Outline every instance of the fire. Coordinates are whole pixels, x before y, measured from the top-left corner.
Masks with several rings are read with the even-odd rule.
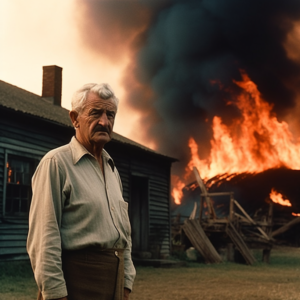
[[[300,169],[300,142],[294,140],[286,122],[279,122],[272,110],[272,106],[263,100],[255,84],[249,78],[246,74],[242,73],[243,81],[235,83],[242,88],[242,91],[235,101],[229,103],[238,107],[242,115],[241,119],[234,120],[230,126],[223,124],[221,118],[217,116],[214,117],[212,126],[213,132],[213,138],[211,141],[211,150],[209,158],[201,160],[198,155],[198,146],[192,136],[189,141],[189,145],[191,152],[191,159],[188,165],[187,169],[192,171],[193,165],[197,167],[202,178],[206,180],[220,174],[237,174],[245,172],[254,173],[258,173],[271,168],[277,168],[283,166],[293,169]]]
[[[188,188],[189,190],[194,191],[198,186],[198,184],[195,183],[191,184]]]
[[[242,81],[238,82],[234,81],[242,90],[240,94],[229,102],[228,105],[234,105],[241,111],[241,118],[233,120],[230,125],[225,125],[219,116],[215,116],[212,121],[213,138],[211,140],[211,150],[208,159],[200,159],[198,152],[198,145],[193,137],[190,138],[188,143],[191,153],[191,159],[187,166],[184,179],[188,178],[194,166],[198,169],[203,180],[205,181],[217,175],[229,178],[241,173],[258,173],[266,170],[272,168],[286,167],[292,169],[300,169],[300,140],[295,140],[285,121],[280,122],[272,111],[273,106],[262,99],[261,95],[255,83],[250,80],[247,74],[242,72]]]
[[[281,205],[291,207],[292,205],[288,199],[280,193],[278,192],[273,188],[271,191],[271,193],[269,195],[271,200],[275,203],[277,203]],[[300,213],[296,213],[292,212],[292,215],[296,217],[300,217]]]
[[[287,199],[283,199],[285,198],[282,194],[278,192],[274,189],[272,189],[270,194],[269,195],[271,200],[275,203],[277,203],[284,206],[290,206],[288,207],[292,206],[289,200]]]
[[[182,190],[185,186],[185,183],[182,182],[178,176],[174,175],[172,175],[172,184],[173,188],[171,194],[174,200],[175,204],[179,204],[178,205],[182,202],[181,201],[183,194]]]

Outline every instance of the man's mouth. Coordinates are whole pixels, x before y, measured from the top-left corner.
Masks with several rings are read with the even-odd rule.
[[[105,134],[109,135],[110,134],[106,131],[101,131],[99,130],[94,133],[98,134],[97,133],[101,134]]]

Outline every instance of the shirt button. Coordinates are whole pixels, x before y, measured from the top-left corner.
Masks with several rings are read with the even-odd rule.
[[[114,210],[114,209],[113,205],[111,209]]]
[[[115,255],[118,256],[118,251],[115,251]]]

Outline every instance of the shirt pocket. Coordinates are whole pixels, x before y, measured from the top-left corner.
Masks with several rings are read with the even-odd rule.
[[[129,219],[128,214],[128,203],[124,201],[120,201],[120,208],[122,221],[122,225],[124,229],[127,236],[130,236],[131,234],[131,228]]]

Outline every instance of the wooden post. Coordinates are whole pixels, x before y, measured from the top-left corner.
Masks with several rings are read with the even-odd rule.
[[[229,217],[229,221],[232,222],[233,222],[234,216],[234,202],[233,193],[231,193],[230,196],[230,202]]]
[[[227,246],[227,260],[231,262],[234,262],[234,254],[235,250],[233,244],[234,243],[228,243]]]
[[[204,183],[201,177],[200,176],[198,169],[195,167],[193,167],[193,170],[198,184],[202,193],[205,198],[205,200],[207,204],[209,212],[211,218],[215,219],[216,217],[215,210],[214,212],[213,204],[212,204],[209,196]]]
[[[269,207],[268,218],[267,220],[269,228],[268,229],[268,233],[267,231],[268,236],[271,236],[272,232],[273,220],[273,203],[271,200]]]
[[[267,249],[263,249],[263,255],[262,260],[264,263],[268,263],[270,262],[270,258],[271,250],[270,248],[265,248]]]
[[[264,226],[263,229],[270,238],[272,234],[272,230],[273,212],[273,202],[271,201],[269,205],[268,215],[267,216],[266,220],[267,226]],[[271,251],[271,247],[269,248],[267,248],[263,249],[262,258],[262,262],[269,264],[270,260]]]
[[[201,225],[203,210],[203,203],[204,201],[203,196],[200,195],[200,200],[199,215],[199,221]]]

